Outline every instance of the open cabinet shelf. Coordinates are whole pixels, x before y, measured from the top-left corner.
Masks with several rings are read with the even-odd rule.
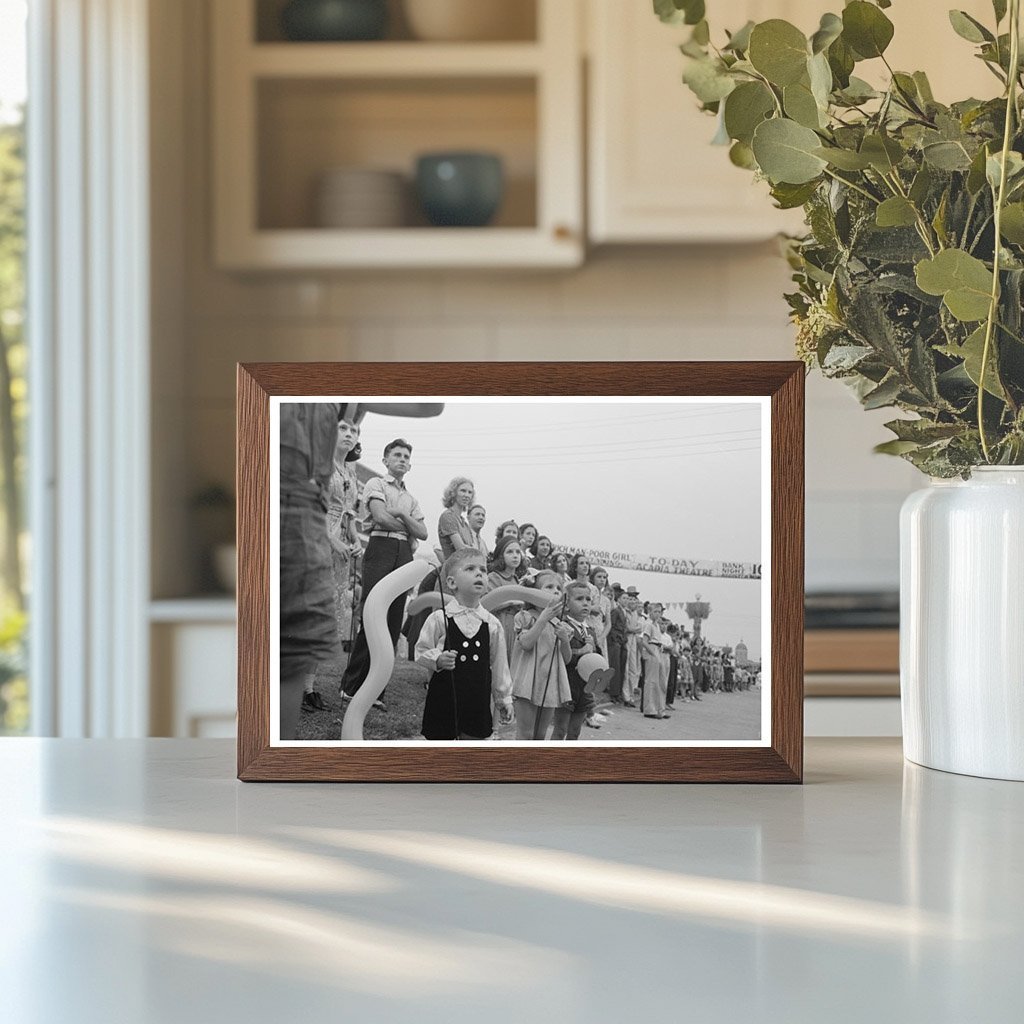
[[[269,40],[256,21],[267,18],[266,6],[250,0],[219,0],[213,7],[213,241],[217,265],[237,270],[415,267],[572,267],[583,259],[581,63],[576,5],[559,0],[536,0],[537,39],[505,42],[433,43],[401,39],[362,43],[300,43]],[[505,185],[498,211],[485,228],[432,227],[417,201],[414,183],[417,158],[425,153],[482,152],[500,157]],[[386,172],[401,179],[401,213],[379,227],[339,228],[325,220],[315,197],[327,176],[340,170]]]

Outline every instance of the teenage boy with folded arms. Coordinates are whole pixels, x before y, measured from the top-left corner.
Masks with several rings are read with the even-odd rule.
[[[399,437],[385,445],[383,460],[388,474],[367,481],[361,496],[361,505],[364,510],[364,525],[369,528],[369,540],[363,556],[361,613],[373,587],[392,571],[413,560],[412,540],[426,540],[427,534],[422,511],[417,500],[407,489],[404,480],[411,468],[412,444]],[[364,627],[362,624],[341,683],[343,695],[353,697],[365,680],[371,665]],[[400,595],[390,606],[387,617],[388,627],[393,645],[397,642],[404,613],[405,595]],[[376,705],[384,708],[382,699]]]

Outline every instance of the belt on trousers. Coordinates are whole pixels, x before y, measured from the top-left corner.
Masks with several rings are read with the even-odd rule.
[[[406,533],[398,532],[393,532],[373,530],[369,535],[371,537],[376,537],[393,538],[403,540],[408,540],[408,536]]]

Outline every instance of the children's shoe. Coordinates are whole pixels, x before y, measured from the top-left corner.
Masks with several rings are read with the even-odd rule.
[[[301,707],[304,712],[322,711],[326,709],[321,696],[317,691],[312,691],[303,694]]]

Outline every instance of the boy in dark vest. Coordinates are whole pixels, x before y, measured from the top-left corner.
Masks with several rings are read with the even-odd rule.
[[[512,682],[507,659],[504,634],[498,619],[479,604],[488,589],[486,562],[482,553],[471,547],[453,552],[439,570],[445,607],[434,611],[423,625],[416,646],[416,661],[431,670],[422,724],[422,735],[429,740],[485,740],[493,733],[492,699],[502,725],[512,721]]]

